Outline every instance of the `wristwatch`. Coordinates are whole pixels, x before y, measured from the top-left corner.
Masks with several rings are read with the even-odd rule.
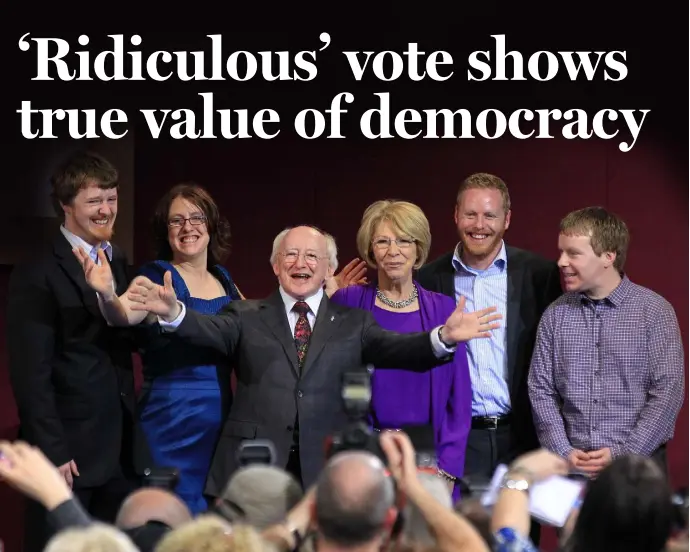
[[[516,478],[509,473],[505,475],[501,484],[501,488],[523,491],[528,493],[531,484],[529,480],[525,478]]]
[[[445,342],[444,341],[442,337],[442,330],[444,326],[440,326],[438,330],[438,338],[442,345],[449,349],[451,349],[456,345],[452,345]]]

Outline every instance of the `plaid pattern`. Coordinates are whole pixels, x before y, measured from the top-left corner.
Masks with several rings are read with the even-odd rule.
[[[298,358],[299,368],[302,369],[307,352],[312,330],[307,317],[307,313],[311,310],[306,302],[302,301],[298,301],[293,307],[293,311],[297,312],[299,316],[295,326],[294,337]]]
[[[624,276],[622,282],[606,299],[594,301],[579,293],[566,293],[546,310],[540,323],[528,383],[536,429],[542,446],[566,457],[573,448],[588,451],[609,447],[613,457],[628,453],[650,455],[673,436],[675,422],[683,400],[684,378],[684,353],[676,315],[671,305],[659,295],[632,282]]]

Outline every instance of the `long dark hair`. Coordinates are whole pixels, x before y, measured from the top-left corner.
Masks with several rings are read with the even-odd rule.
[[[194,182],[183,182],[170,189],[159,201],[155,210],[152,223],[157,259],[172,261],[173,253],[168,240],[168,221],[170,206],[176,198],[181,197],[199,207],[205,216],[209,239],[207,266],[211,267],[224,261],[230,251],[230,227],[228,221],[220,215],[218,207],[209,193],[201,186]]]

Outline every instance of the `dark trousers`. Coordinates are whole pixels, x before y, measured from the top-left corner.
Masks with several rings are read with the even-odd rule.
[[[285,471],[289,473],[295,477],[300,486],[304,487],[303,482],[301,470],[301,464],[299,451],[299,447],[293,446],[290,451],[287,465],[286,466]]]
[[[503,425],[494,429],[471,429],[469,435],[465,458],[464,478],[480,487],[484,484],[488,485],[493,474],[499,464],[508,464],[515,459],[516,453],[511,447],[510,425]],[[541,525],[532,520],[530,532],[530,537],[535,546],[539,546]]]
[[[135,482],[122,475],[117,475],[103,485],[90,488],[74,489],[73,493],[88,513],[97,520],[113,524],[121,504],[127,495],[135,489]],[[25,515],[24,542],[23,547],[24,552],[42,552],[50,538],[62,528],[53,527],[49,521],[47,512],[42,505],[32,500],[27,500]]]

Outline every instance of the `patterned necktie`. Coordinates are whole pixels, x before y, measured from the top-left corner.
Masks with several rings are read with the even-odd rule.
[[[305,301],[299,301],[293,306],[293,311],[298,313],[299,316],[295,326],[294,338],[298,357],[300,371],[302,369],[306,355],[312,331],[306,314],[311,310]]]

